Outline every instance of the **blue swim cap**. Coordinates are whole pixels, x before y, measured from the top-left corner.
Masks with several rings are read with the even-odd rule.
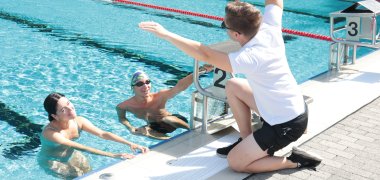
[[[145,72],[141,71],[136,71],[133,75],[131,81],[131,86],[134,86],[135,84],[136,83],[142,79],[149,79],[149,77]]]

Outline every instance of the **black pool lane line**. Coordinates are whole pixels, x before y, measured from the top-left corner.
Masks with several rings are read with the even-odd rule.
[[[19,159],[21,156],[26,155],[35,151],[35,149],[39,147],[41,143],[40,142],[39,134],[42,130],[43,125],[37,124],[32,123],[27,117],[23,116],[7,107],[6,104],[0,101],[0,120],[6,122],[11,126],[15,128],[15,131],[26,136],[19,140],[13,140],[17,141],[6,145],[4,141],[2,144],[5,148],[2,153],[5,158],[12,159]]]
[[[190,72],[181,70],[176,68],[171,65],[156,61],[151,59],[160,59],[156,58],[149,59],[144,57],[144,55],[138,54],[130,50],[125,49],[110,45],[105,44],[85,36],[79,33],[73,33],[61,28],[53,27],[50,25],[36,22],[36,20],[31,20],[27,18],[1,11],[0,10],[0,18],[2,19],[11,21],[24,26],[28,28],[36,29],[38,32],[45,33],[51,36],[56,37],[61,41],[68,41],[77,44],[97,49],[101,52],[109,53],[121,56],[130,59],[131,61],[140,62],[150,66],[158,68],[162,72],[164,72],[175,75],[174,82],[186,76]],[[173,81],[166,81],[165,84],[173,86],[174,85]]]

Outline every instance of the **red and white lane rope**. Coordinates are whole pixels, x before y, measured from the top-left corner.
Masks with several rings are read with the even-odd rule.
[[[182,14],[200,17],[210,19],[221,21],[225,20],[224,19],[224,18],[216,16],[210,15],[194,12],[183,10],[172,8],[150,4],[143,3],[127,0],[113,0],[112,2],[127,4],[128,4],[145,7],[155,9],[167,11]],[[283,28],[282,31],[285,33],[311,38],[316,39],[327,41],[332,41],[331,37],[328,36],[311,33],[300,31]]]

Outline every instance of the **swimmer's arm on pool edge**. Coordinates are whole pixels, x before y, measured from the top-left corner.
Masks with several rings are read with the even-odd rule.
[[[79,122],[81,126],[82,129],[90,133],[99,137],[107,140],[111,140],[117,142],[130,146],[131,150],[135,152],[137,148],[138,149],[141,150],[142,153],[148,152],[150,150],[146,147],[144,147],[131,142],[126,140],[123,138],[110,132],[104,131],[94,125],[88,120],[86,118],[80,117],[76,119],[80,121]]]

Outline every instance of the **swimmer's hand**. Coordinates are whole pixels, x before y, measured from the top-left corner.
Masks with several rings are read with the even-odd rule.
[[[142,146],[132,143],[131,145],[130,143],[130,147],[133,152],[136,152],[136,149],[140,150],[142,153],[146,153],[149,152],[149,148]]]
[[[152,21],[148,21],[150,22],[143,22],[139,23],[139,28],[146,31],[150,32],[161,38],[164,38],[167,34],[171,33],[164,28],[164,27],[157,23]]]
[[[213,70],[214,66],[210,64],[205,64],[200,67],[199,68],[199,73],[202,74],[211,72]]]
[[[132,129],[131,127],[130,132],[135,135],[141,135],[157,139],[164,140],[168,139],[171,137],[166,135],[167,134],[160,133],[152,129],[148,126],[147,125],[142,127]]]
[[[122,153],[120,154],[114,154],[113,157],[116,158],[127,159],[131,159],[135,157],[134,155],[126,153]]]
[[[131,133],[136,135],[138,133],[138,129],[134,127],[132,127],[129,129]]]

